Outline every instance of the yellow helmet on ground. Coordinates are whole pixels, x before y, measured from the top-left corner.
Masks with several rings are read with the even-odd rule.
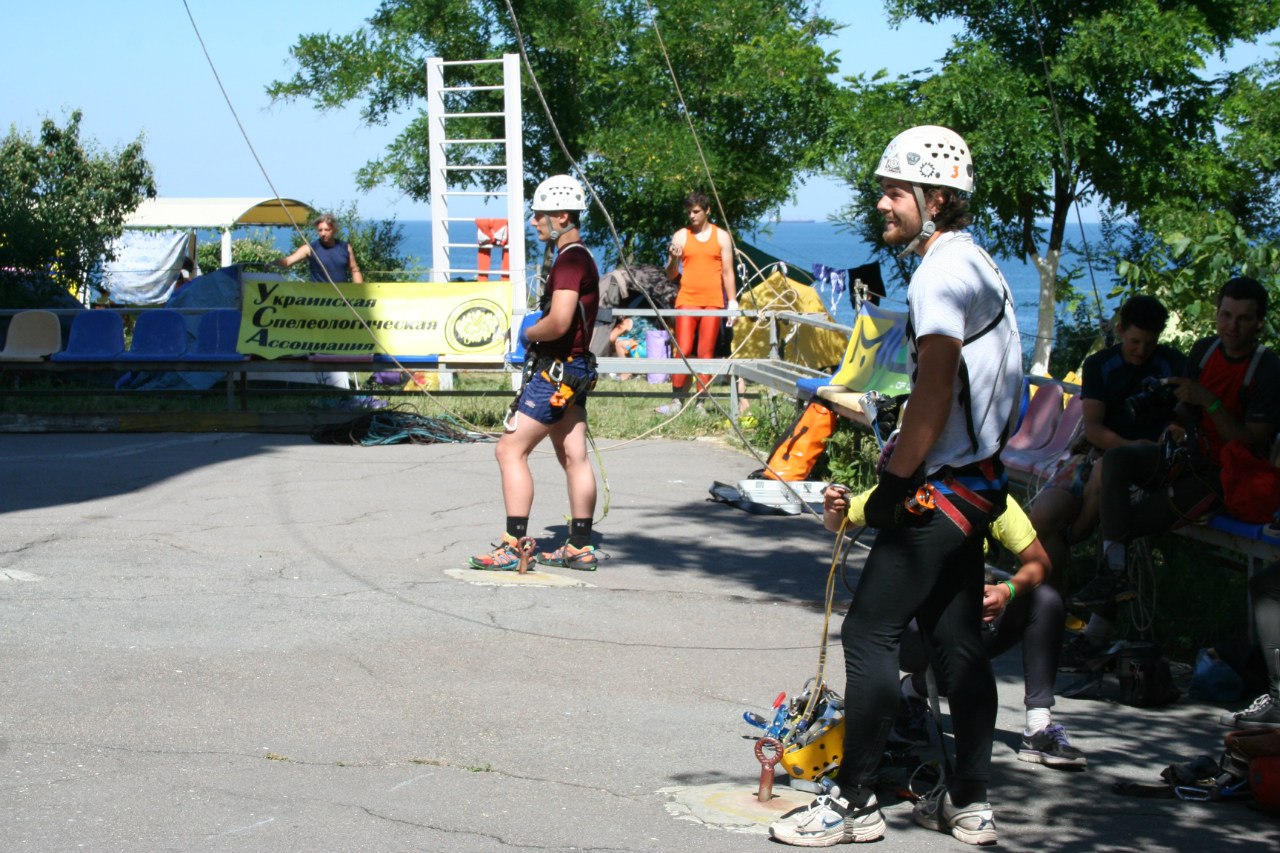
[[[793,779],[802,779],[815,782],[825,776],[833,775],[840,766],[843,749],[845,729],[845,722],[842,717],[815,739],[802,746],[794,745],[787,747],[784,751],[780,762]]]

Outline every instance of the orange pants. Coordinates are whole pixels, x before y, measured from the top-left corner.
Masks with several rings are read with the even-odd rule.
[[[694,317],[690,316],[680,316],[675,318],[674,332],[677,345],[686,358],[697,358],[708,359],[713,357],[718,338],[720,328],[724,318],[715,316]],[[673,374],[672,378],[673,390],[679,394],[689,382],[690,376],[686,374]],[[710,376],[700,374],[698,389],[700,393],[706,390]]]

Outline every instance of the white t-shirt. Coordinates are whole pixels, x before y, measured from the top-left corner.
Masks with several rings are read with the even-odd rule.
[[[998,316],[1003,318],[993,329],[962,348],[962,363],[968,373],[970,393],[969,409],[978,445],[974,450],[966,423],[965,407],[960,404],[962,380],[958,374],[954,386],[949,417],[940,436],[925,458],[925,472],[930,475],[945,465],[958,467],[993,456],[999,448],[1001,431],[1011,430],[1022,385],[1022,352],[1012,300],[1003,276],[989,255],[976,245],[968,231],[944,232],[932,243],[911,279],[908,289],[909,314],[914,336],[910,343],[913,365],[916,359],[915,340],[933,333],[964,341],[978,334]],[[928,401],[912,400],[909,405],[928,405]]]

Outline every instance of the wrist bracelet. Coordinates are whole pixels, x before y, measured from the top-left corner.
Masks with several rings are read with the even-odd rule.
[[[1010,593],[1009,601],[1012,602],[1016,595],[1016,590],[1014,586],[1011,581],[1007,580],[1003,582],[1008,588]]]
[[[1222,407],[1222,403],[1220,399],[1215,399],[1213,403],[1209,405],[1206,409],[1207,412],[1211,414],[1219,411]]]

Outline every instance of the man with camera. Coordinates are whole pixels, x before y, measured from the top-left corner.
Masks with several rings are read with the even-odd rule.
[[[1258,342],[1265,325],[1268,293],[1257,280],[1241,276],[1227,281],[1219,292],[1216,319],[1218,335],[1196,341],[1190,352],[1186,376],[1169,380],[1177,400],[1175,420],[1162,435],[1160,445],[1130,445],[1111,449],[1104,456],[1101,497],[1101,536],[1105,566],[1091,583],[1070,599],[1069,606],[1081,610],[1103,610],[1134,595],[1128,581],[1126,543],[1137,537],[1163,532],[1192,523],[1218,506],[1222,495],[1220,454],[1227,442],[1237,439],[1265,458],[1280,422],[1280,358]],[[1136,500],[1131,499],[1131,487],[1141,488],[1143,494]]]
[[[1081,392],[1084,448],[1066,461],[1036,498],[1029,516],[1053,564],[1061,571],[1069,564],[1070,546],[1086,538],[1098,524],[1102,476],[1102,454],[1114,448],[1131,445],[1153,445],[1172,418],[1176,401],[1173,387],[1164,381],[1185,374],[1186,358],[1180,351],[1158,342],[1168,320],[1168,311],[1155,297],[1140,295],[1128,299],[1120,308],[1116,328],[1118,342],[1088,357],[1083,363]],[[1075,669],[1089,656],[1088,647],[1102,643],[1107,626],[1099,620],[1091,629],[1102,637],[1081,636],[1071,640],[1059,664],[1066,669]]]

